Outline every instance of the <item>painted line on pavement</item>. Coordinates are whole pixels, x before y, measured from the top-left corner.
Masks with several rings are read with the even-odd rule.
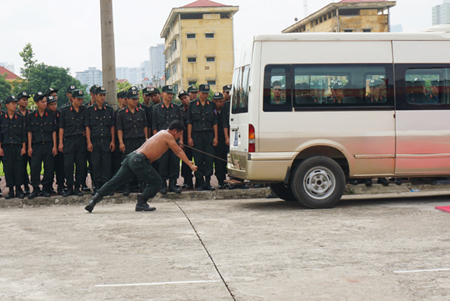
[[[412,273],[427,272],[444,271],[450,271],[450,268],[440,268],[436,269],[429,269],[417,270],[413,270],[397,271],[393,271],[393,273]]]
[[[220,280],[198,280],[196,281],[183,281],[163,282],[143,283],[139,283],[119,284],[107,284],[95,285],[95,287],[115,287],[134,286],[150,286],[161,285],[176,284],[180,284],[199,283],[218,282],[222,281]]]

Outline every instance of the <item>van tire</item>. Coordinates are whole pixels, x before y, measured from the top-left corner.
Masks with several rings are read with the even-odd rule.
[[[283,183],[274,183],[270,184],[271,191],[280,198],[286,201],[297,201],[297,200],[293,194],[291,189]]]
[[[338,163],[330,158],[322,156],[315,156],[304,160],[296,169],[291,180],[291,190],[296,199],[303,205],[309,208],[316,209],[333,207],[341,198],[344,192],[345,186],[345,175]]]

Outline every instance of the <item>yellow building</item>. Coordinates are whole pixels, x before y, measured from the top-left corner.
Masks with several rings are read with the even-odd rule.
[[[212,91],[220,91],[224,85],[231,84],[232,79],[234,62],[233,27],[233,15],[239,10],[239,6],[229,6],[207,0],[200,0],[179,8],[173,8],[165,24],[160,36],[165,39],[166,75],[166,85],[173,85],[176,92],[180,90],[186,90],[189,85],[197,84],[210,84]]]
[[[343,0],[336,3],[331,3],[321,9],[283,30],[282,33],[307,32],[389,32],[389,9],[396,5],[396,1],[374,0]]]

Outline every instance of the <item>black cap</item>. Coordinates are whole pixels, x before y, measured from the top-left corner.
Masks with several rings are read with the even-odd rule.
[[[199,92],[205,93],[209,93],[210,91],[210,86],[207,84],[203,84],[199,85]]]
[[[229,84],[224,86],[223,87],[223,91],[230,91],[232,87],[233,86]]]
[[[150,96],[152,94],[160,94],[160,90],[157,88],[151,87],[153,88],[149,88],[149,92]]]
[[[174,94],[173,87],[172,85],[167,85],[162,87],[162,92],[165,93],[163,92]]]
[[[127,91],[122,91],[120,92],[121,94],[121,98],[127,98]]]
[[[94,85],[90,87],[89,91],[90,93],[94,93],[95,94],[96,89],[100,86],[98,84],[94,84]]]
[[[31,96],[26,92],[20,92],[19,94],[18,92],[17,98],[16,96],[17,100],[19,100],[23,97],[30,98]]]
[[[151,88],[147,87],[142,90],[144,96],[145,95],[149,95],[150,93],[150,89]]]
[[[196,85],[191,85],[193,86],[189,86],[188,91],[188,93],[194,92],[194,93],[198,92],[198,89]]]
[[[9,96],[8,96],[4,102],[5,104],[9,104],[11,102],[16,102],[19,100],[13,95]]]
[[[331,88],[334,90],[336,90],[343,89],[344,85],[343,82],[338,80],[337,82],[336,80]]]
[[[219,92],[215,92],[213,96],[213,100],[222,99],[224,98],[223,94]]]
[[[95,94],[106,94],[106,88],[103,86],[99,86],[92,92]]]
[[[55,97],[53,96],[48,96],[47,99],[47,104],[49,104],[57,101]]]
[[[431,86],[433,86],[437,87],[441,86],[440,81],[436,80],[432,80],[431,82]]]
[[[188,92],[184,91],[186,90],[181,90],[178,95],[178,99],[179,98],[182,96],[187,95],[188,96],[189,95]]]
[[[132,90],[130,89],[127,93],[127,98],[132,99],[138,99],[139,97],[139,92],[136,90]]]
[[[53,88],[49,88],[45,93],[46,96],[48,96],[52,94],[52,93],[56,93],[60,90]]]
[[[272,88],[277,88],[278,86],[281,90],[281,82],[279,81],[274,81],[272,84]]]
[[[129,88],[128,91],[128,92],[131,91],[135,91],[139,92],[139,89],[135,86],[133,86]]]
[[[80,98],[84,99],[85,96],[83,91],[78,89],[77,89],[73,91],[72,92],[72,98]]]
[[[77,89],[77,87],[76,86],[72,85],[68,87],[66,91],[66,93],[73,93],[71,92]]]
[[[423,79],[419,78],[415,78],[412,84],[413,87],[421,87],[425,86],[425,81]]]
[[[369,81],[369,87],[376,87],[380,86],[381,82],[380,81],[376,79],[373,79]]]
[[[46,94],[45,94],[41,92],[37,92],[34,96],[34,101],[37,102],[43,98],[46,97]]]

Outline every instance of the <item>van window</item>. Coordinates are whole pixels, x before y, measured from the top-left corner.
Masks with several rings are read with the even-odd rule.
[[[415,68],[406,70],[405,75],[406,101],[410,104],[417,106],[432,105],[438,106],[448,104],[450,103],[449,97],[450,97],[449,88],[450,89],[449,80],[450,68]]]
[[[233,77],[234,80],[232,86],[232,114],[244,113],[248,113],[248,89],[249,81],[250,65],[246,66],[235,69]]]
[[[265,68],[264,81],[263,104],[263,111],[292,111],[291,86],[291,65],[267,65]]]

